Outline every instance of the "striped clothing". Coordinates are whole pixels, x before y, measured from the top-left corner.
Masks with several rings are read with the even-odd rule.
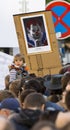
[[[28,75],[29,74],[26,66],[24,68],[24,66],[20,68],[18,68],[14,66],[12,67],[11,68],[9,72],[10,74],[10,82],[14,81],[12,80],[21,79],[23,77]]]

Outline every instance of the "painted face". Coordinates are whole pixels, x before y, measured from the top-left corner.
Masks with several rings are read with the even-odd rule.
[[[29,32],[31,36],[31,38],[32,36],[35,40],[40,38],[42,34],[41,32],[41,28],[39,24],[34,25],[32,24],[31,23]]]

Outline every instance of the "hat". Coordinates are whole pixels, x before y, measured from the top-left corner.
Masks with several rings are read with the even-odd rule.
[[[11,110],[17,112],[19,112],[20,106],[20,104],[18,100],[14,98],[7,98],[3,100],[0,104],[0,109],[4,109],[3,108]]]
[[[61,80],[61,78],[64,76],[61,74],[54,74],[56,75],[51,75],[51,77],[48,81],[47,79],[45,85],[46,83],[46,88],[47,86],[49,90],[53,90],[62,89]]]
[[[51,75],[49,74],[50,75],[46,75],[42,78],[44,78],[44,86],[47,87],[48,87],[49,82],[51,79]]]

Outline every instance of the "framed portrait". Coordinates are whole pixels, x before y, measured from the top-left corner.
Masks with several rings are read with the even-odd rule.
[[[21,21],[23,32],[24,37],[27,51],[28,54],[32,54],[46,52],[51,52],[51,48],[49,36],[48,31],[46,20],[45,15],[42,11],[41,13],[37,12],[39,13],[30,13],[28,16],[27,14],[23,16],[19,19],[21,19]]]

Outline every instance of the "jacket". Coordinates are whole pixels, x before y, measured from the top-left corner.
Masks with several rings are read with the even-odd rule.
[[[21,113],[15,114],[9,119],[14,123],[16,130],[27,130],[31,129],[34,124],[39,120],[39,116],[41,115],[41,111],[39,110],[23,109],[19,112]]]

